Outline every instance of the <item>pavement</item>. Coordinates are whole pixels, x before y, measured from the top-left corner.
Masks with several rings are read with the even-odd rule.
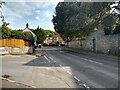
[[[70,71],[70,67],[60,67],[59,64],[51,60],[46,56],[45,55],[41,56],[29,55],[3,55],[5,56],[0,56],[2,59],[2,74],[1,76],[5,75],[9,75],[9,78],[5,78],[1,77],[0,78],[2,81],[2,88],[85,88],[82,86],[78,85],[76,80],[73,78],[72,74],[68,74],[67,71],[71,72]]]
[[[0,78],[0,80],[2,83],[2,87],[7,88],[12,88],[10,87],[15,88],[30,88],[30,87],[19,83],[11,82],[7,80],[1,80]]]
[[[99,56],[97,57],[105,57],[112,58],[116,60],[117,59],[118,61],[118,55],[104,54],[99,52],[95,52],[87,50],[80,49],[78,48],[66,47],[62,47],[62,50],[75,52],[86,55],[90,55],[95,57]]]

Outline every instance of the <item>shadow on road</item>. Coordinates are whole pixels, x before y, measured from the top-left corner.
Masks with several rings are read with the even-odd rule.
[[[41,70],[43,67],[44,71],[42,69],[41,73],[44,74],[45,74],[51,77],[51,78],[54,77],[58,77],[58,78],[69,86],[69,88],[80,88],[84,89],[84,85],[83,87],[82,82],[81,82],[77,79],[78,78],[74,76],[72,72],[72,70],[70,66],[63,66],[62,64],[62,66],[57,62],[55,62],[51,60],[47,57],[45,56],[47,55],[43,56],[42,56],[32,60],[22,65],[27,66],[39,67]],[[45,71],[46,69],[46,73]],[[47,71],[48,70],[50,71]]]
[[[40,56],[42,57],[39,57],[28,62],[22,65],[32,66],[43,67],[60,67],[58,63],[48,60],[50,61],[48,61],[43,57],[45,56]]]

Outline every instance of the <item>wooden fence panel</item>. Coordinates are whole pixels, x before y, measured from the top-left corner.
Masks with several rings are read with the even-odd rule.
[[[31,46],[31,43],[29,41],[25,41],[21,39],[0,39],[0,47],[20,47],[27,46]]]

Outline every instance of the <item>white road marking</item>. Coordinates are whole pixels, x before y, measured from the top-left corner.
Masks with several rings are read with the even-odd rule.
[[[64,51],[58,51],[61,52],[66,52]]]
[[[63,66],[59,64],[60,68],[61,67]]]
[[[48,62],[52,62],[45,56],[44,57]]]
[[[48,57],[54,62],[56,62],[52,57]]]
[[[85,60],[87,61],[94,62],[92,63],[102,64],[102,63],[94,61],[89,59],[84,58],[80,58]]]
[[[78,81],[81,81],[75,76],[72,77]]]
[[[84,87],[89,88],[91,87],[89,87],[85,84],[83,84]]]

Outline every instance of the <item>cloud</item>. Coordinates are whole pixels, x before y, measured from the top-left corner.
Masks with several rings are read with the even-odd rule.
[[[42,26],[40,27],[53,28],[53,26],[51,22],[52,18],[52,16],[54,13],[55,6],[57,5],[58,1],[54,0],[49,0],[48,2],[48,0],[41,2],[36,2],[36,0],[35,0],[32,2],[25,2],[27,0],[24,0],[24,2],[12,2],[8,2],[3,6],[2,11],[5,17],[5,20],[11,23],[13,28],[19,26],[18,28],[20,28],[20,26],[26,23],[28,23],[33,24],[30,26],[34,26],[31,28],[34,28],[36,24],[37,26],[38,24]],[[45,25],[42,24],[44,23]]]
[[[40,20],[40,17],[38,16],[35,17],[37,18],[35,19]]]
[[[3,0],[6,2],[63,2],[65,0]]]
[[[38,14],[42,11],[39,10],[34,11]]]

